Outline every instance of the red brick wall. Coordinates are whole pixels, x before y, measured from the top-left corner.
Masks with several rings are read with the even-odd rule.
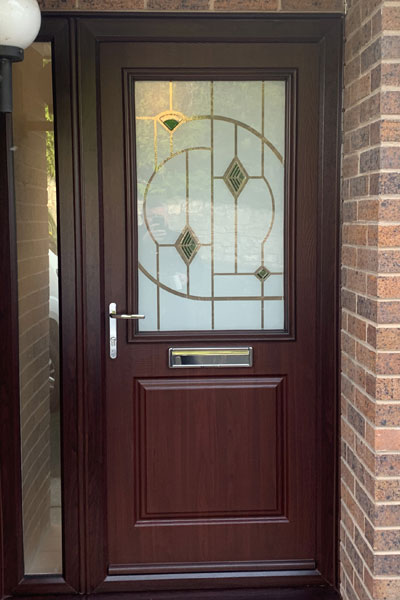
[[[342,526],[341,537],[343,597],[350,600],[367,598],[397,600],[400,596],[400,299],[400,4],[389,0],[351,0],[346,20],[344,146],[343,173],[343,240],[342,399]]]
[[[228,11],[232,12],[241,11],[284,12],[344,12],[344,0],[38,0],[42,10],[74,10],[97,11],[101,10],[106,11],[114,10],[133,11],[141,10],[172,11],[178,10],[187,11]]]

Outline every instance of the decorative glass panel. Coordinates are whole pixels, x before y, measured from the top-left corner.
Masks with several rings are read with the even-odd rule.
[[[136,81],[135,86],[139,284],[139,311],[147,317],[138,323],[139,331],[222,330],[281,330],[285,328],[284,267],[284,211],[286,86],[284,81]]]

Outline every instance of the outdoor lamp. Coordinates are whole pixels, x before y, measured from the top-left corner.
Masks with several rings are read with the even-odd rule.
[[[0,113],[12,112],[12,63],[22,61],[24,56],[24,49],[31,45],[37,36],[40,28],[41,20],[41,15],[37,0],[0,0]]]

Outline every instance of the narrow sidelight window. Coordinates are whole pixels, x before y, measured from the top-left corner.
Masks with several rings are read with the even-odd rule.
[[[19,342],[23,530],[25,574],[62,574],[61,471],[60,460],[60,369],[59,346],[59,282],[57,228],[57,197],[52,78],[52,49],[50,43],[36,43],[25,52],[25,60],[14,68],[14,129],[18,271]]]

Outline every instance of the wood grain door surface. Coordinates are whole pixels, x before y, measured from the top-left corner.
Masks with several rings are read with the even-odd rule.
[[[319,85],[319,62],[317,45],[296,43],[216,43],[110,42],[99,47],[99,72],[104,272],[104,307],[116,301],[119,312],[137,313],[137,276],[136,192],[134,110],[134,85],[137,80],[286,80],[287,86],[285,265],[286,324],[282,331],[243,330],[140,333],[137,324],[118,321],[118,358],[111,361],[106,345],[106,437],[108,577],[126,582],[125,589],[187,587],[194,573],[216,587],[234,572],[239,586],[244,579],[283,571],[319,582],[317,557],[318,478],[317,412],[320,399],[317,392],[317,272]],[[171,369],[168,365],[168,349],[172,347],[253,347],[253,367]]]

